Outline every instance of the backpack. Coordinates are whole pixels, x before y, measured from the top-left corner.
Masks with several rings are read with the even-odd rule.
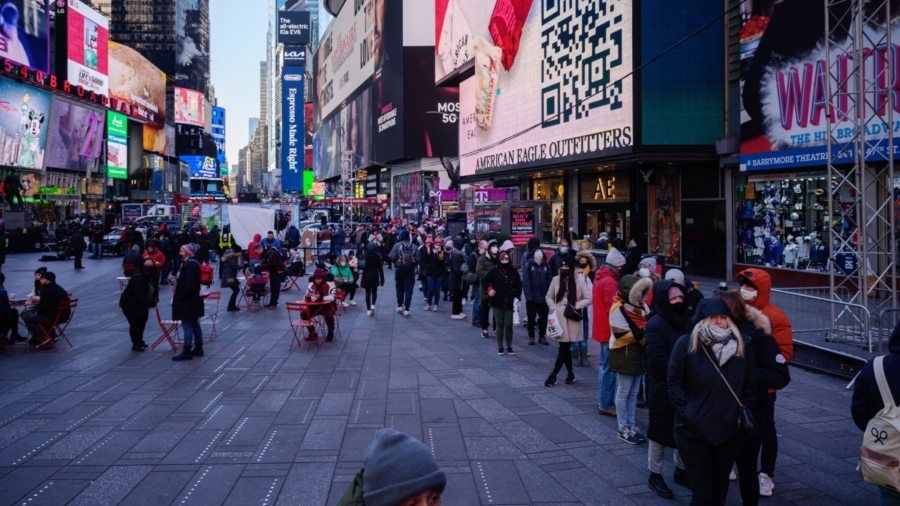
[[[885,408],[869,421],[865,430],[863,443],[860,449],[859,469],[864,480],[875,485],[895,490],[900,490],[900,410],[893,398],[884,373],[883,362],[883,357],[877,357],[874,361],[874,370],[876,379]]]
[[[401,253],[400,258],[397,263],[397,268],[401,270],[406,271],[413,270],[415,266],[415,258],[414,256],[415,252],[414,248],[412,244],[408,247],[401,245],[400,252]]]

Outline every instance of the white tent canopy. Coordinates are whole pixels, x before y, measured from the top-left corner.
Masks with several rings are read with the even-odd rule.
[[[235,242],[246,249],[256,233],[265,236],[266,232],[274,229],[275,215],[276,213],[274,209],[267,209],[255,207],[248,207],[236,205],[229,205],[228,210],[230,221],[230,228]]]

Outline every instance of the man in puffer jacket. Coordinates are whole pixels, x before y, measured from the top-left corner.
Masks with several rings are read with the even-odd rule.
[[[551,280],[549,266],[545,260],[543,252],[539,249],[533,252],[533,257],[526,262],[522,271],[523,294],[526,301],[527,321],[526,326],[529,338],[529,345],[535,345],[535,327],[538,326],[538,342],[548,347],[549,343],[546,338],[548,307],[545,299],[550,286]]]
[[[617,387],[616,382],[616,374],[610,370],[608,357],[611,332],[609,322],[609,313],[618,288],[620,274],[625,263],[625,257],[614,247],[606,257],[606,264],[596,272],[592,289],[593,318],[592,335],[594,340],[600,343],[601,347],[599,368],[598,409],[599,413],[609,416],[617,416],[614,400]]]

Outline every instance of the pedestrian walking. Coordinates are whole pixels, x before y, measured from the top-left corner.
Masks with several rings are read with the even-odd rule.
[[[638,429],[635,421],[638,394],[642,377],[646,371],[646,357],[644,345],[644,336],[649,310],[646,302],[649,297],[652,284],[650,279],[627,275],[619,280],[619,289],[608,317],[612,335],[609,345],[609,359],[610,369],[615,372],[617,385],[615,401],[618,425],[618,438],[630,444],[636,445],[646,441],[646,437]]]
[[[609,252],[606,258],[606,263],[596,273],[592,289],[593,311],[593,326],[592,331],[593,339],[600,344],[598,394],[598,410],[600,414],[610,416],[617,416],[615,404],[616,382],[616,373],[611,370],[609,363],[609,343],[611,339],[611,332],[609,320],[610,311],[614,303],[614,299],[618,291],[619,279],[626,261],[625,257],[614,247]]]
[[[575,256],[569,252],[570,246],[569,241],[565,239],[561,239],[558,243],[558,249],[556,253],[551,256],[549,263],[552,277],[558,276],[558,271],[567,258]]]
[[[241,259],[242,253],[241,247],[237,245],[233,245],[230,250],[225,250],[220,258],[220,267],[222,275],[221,287],[231,289],[232,293],[227,306],[227,311],[231,312],[235,312],[240,310],[236,302],[240,292],[240,283],[238,278],[238,274],[242,268],[242,263]]]
[[[75,230],[71,237],[72,244],[72,248],[74,255],[74,268],[79,270],[84,268],[82,262],[84,251],[86,247],[81,225],[76,225]]]
[[[576,366],[581,367],[585,367],[589,366],[588,358],[588,341],[590,330],[590,318],[591,308],[588,306],[581,310],[582,318],[581,322],[582,326],[582,341],[578,342],[572,342],[571,347],[572,356]],[[596,269],[596,260],[592,254],[587,252],[580,252],[575,255],[575,274],[582,277],[588,287],[592,287]]]
[[[516,355],[511,345],[512,341],[514,300],[521,297],[522,286],[520,274],[511,264],[511,259],[508,251],[503,251],[498,254],[498,263],[492,267],[481,281],[482,286],[486,291],[490,301],[491,308],[497,323],[498,355],[504,355],[504,338],[506,345],[505,353],[509,355]]]
[[[461,250],[457,246],[457,241],[447,241],[447,253],[450,255],[449,260],[449,271],[448,284],[452,297],[451,318],[459,320],[465,319],[465,315],[463,311],[464,285],[463,278],[468,269],[466,258]],[[466,272],[463,271],[465,266]]]
[[[471,286],[472,292],[472,306],[473,310],[472,317],[472,326],[481,327],[482,321],[482,312],[480,278],[477,270],[480,257],[486,254],[488,247],[487,241],[480,241],[477,245],[473,252],[467,255],[467,263],[470,273],[474,273],[474,281]]]
[[[565,261],[551,282],[548,290],[545,295],[545,301],[551,313],[555,313],[562,331],[562,335],[554,339],[559,342],[559,350],[553,370],[545,382],[545,386],[552,387],[557,384],[557,375],[564,364],[567,370],[566,384],[572,384],[576,381],[573,370],[571,347],[572,343],[580,343],[583,338],[583,327],[579,318],[583,309],[591,306],[591,289],[583,277],[576,273],[576,263],[574,258],[570,256]]]
[[[362,273],[360,286],[365,290],[365,298],[368,316],[375,316],[378,291],[378,287],[384,285],[384,273],[383,262],[381,256],[378,252],[380,246],[375,242],[371,242],[366,246],[365,261],[365,266]]]
[[[759,310],[768,318],[772,325],[772,336],[778,345],[782,355],[787,362],[791,361],[794,350],[792,331],[790,320],[779,308],[770,301],[771,287],[771,276],[761,269],[750,268],[739,273],[736,277],[740,285],[740,294],[747,304]],[[774,408],[777,397],[776,391],[772,391],[759,400],[762,410],[762,418],[758,420],[762,436],[759,481],[760,496],[770,497],[775,486],[773,481],[778,451],[778,441],[774,415]]]
[[[482,334],[482,338],[488,338],[488,327],[491,322],[490,314],[492,307],[489,295],[487,291],[484,287],[483,282],[488,273],[497,263],[497,257],[499,253],[499,248],[495,239],[491,239],[487,244],[487,249],[485,253],[479,257],[476,266],[476,272],[479,278],[480,298],[480,310]],[[494,315],[494,336],[496,336],[496,315]]]
[[[278,249],[273,246],[265,246],[262,242],[255,247],[259,253],[262,261],[261,265],[262,269],[268,272],[270,285],[270,297],[269,302],[266,306],[268,310],[273,310],[277,308],[281,285],[284,272],[284,262]]]
[[[745,356],[743,338],[726,303],[719,299],[703,299],[697,309],[696,324],[691,333],[680,337],[673,349],[668,368],[667,385],[670,399],[675,409],[675,430],[676,446],[684,462],[693,494],[690,505],[695,506],[724,506],[729,484],[729,475],[737,453],[741,406],[752,406],[754,401],[752,363]]]
[[[141,270],[136,271],[131,277],[120,298],[119,305],[129,324],[129,333],[132,344],[132,351],[141,352],[145,351],[148,346],[143,340],[143,335],[149,316],[149,310],[156,306],[157,292],[150,280],[156,276],[156,268],[152,259],[147,258]]]
[[[426,300],[425,312],[429,310],[436,312],[438,308],[438,304],[440,300],[440,286],[443,275],[446,270],[445,259],[445,253],[442,248],[442,239],[440,245],[429,237],[420,252],[420,260],[427,277]]]
[[[535,345],[535,335],[538,335],[538,343],[545,346],[550,344],[546,339],[549,308],[546,298],[551,285],[551,279],[549,266],[545,261],[543,252],[539,249],[533,252],[532,258],[527,261],[523,267],[522,274],[523,294],[525,301],[527,319],[526,326],[529,341],[529,345]]]
[[[683,287],[672,281],[666,280],[653,286],[656,314],[649,319],[644,330],[647,362],[646,384],[648,393],[649,420],[647,434],[649,442],[648,453],[648,466],[650,471],[649,486],[657,495],[666,498],[673,498],[673,492],[668,487],[662,475],[665,448],[676,448],[674,427],[675,423],[675,410],[669,398],[667,379],[668,366],[672,351],[678,339],[692,330],[693,324],[686,314]],[[687,474],[677,449],[674,453],[676,469],[672,480],[689,488]],[[753,473],[754,480],[757,473]]]
[[[172,361],[192,360],[194,356],[203,357],[203,349],[202,332],[199,319],[204,316],[204,300],[200,296],[201,274],[200,262],[193,258],[200,247],[195,243],[190,243],[182,246],[179,252],[182,259],[182,265],[179,271],[172,303],[172,320],[181,321],[182,323],[184,345],[182,353],[173,357]]]
[[[790,373],[788,365],[772,335],[772,325],[768,318],[760,311],[746,304],[739,294],[727,291],[714,293],[711,298],[724,300],[735,317],[735,323],[741,333],[745,348],[745,355],[753,365],[753,385],[756,402],[750,407],[755,420],[760,420],[763,415],[762,404],[758,400],[764,399],[769,392],[784,389],[790,383]],[[754,506],[758,505],[761,490],[757,464],[762,438],[761,432],[757,431],[751,435],[744,434],[739,440],[736,465],[742,502],[743,506]]]
[[[398,241],[391,250],[389,256],[396,266],[395,273],[395,284],[397,300],[397,312],[409,317],[409,310],[414,289],[416,277],[416,248],[410,241],[410,236],[408,230],[401,230],[398,235]]]

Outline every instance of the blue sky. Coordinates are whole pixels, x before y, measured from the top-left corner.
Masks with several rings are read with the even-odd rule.
[[[229,166],[237,162],[238,151],[248,143],[248,118],[259,116],[259,62],[266,59],[267,0],[214,0],[209,2],[210,16],[210,30],[211,76],[219,106],[226,108],[226,153]]]

